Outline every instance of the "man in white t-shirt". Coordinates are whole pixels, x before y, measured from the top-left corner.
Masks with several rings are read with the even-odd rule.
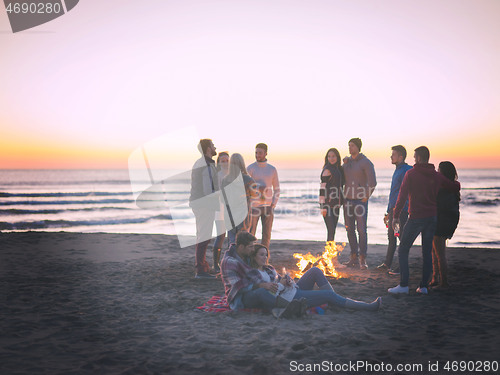
[[[258,222],[260,217],[262,225],[262,236],[261,243],[269,249],[272,227],[274,216],[274,210],[279,198],[280,188],[277,171],[275,167],[267,163],[267,145],[263,143],[256,144],[255,156],[257,161],[248,166],[247,170],[249,174],[256,182],[259,186],[259,194],[251,200],[250,207],[250,233],[255,235]]]

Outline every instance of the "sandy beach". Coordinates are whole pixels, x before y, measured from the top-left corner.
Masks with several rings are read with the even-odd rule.
[[[24,233],[0,233],[0,374],[258,374],[327,373],[326,367],[317,368],[317,372],[308,371],[313,364],[330,365],[331,373],[443,374],[474,373],[479,371],[447,371],[444,367],[454,361],[473,361],[473,368],[487,374],[485,361],[499,361],[500,331],[498,320],[500,309],[500,251],[493,249],[452,248],[448,252],[451,289],[444,291],[435,291],[426,296],[416,295],[415,290],[421,275],[421,247],[414,247],[410,254],[410,295],[395,297],[387,295],[387,288],[398,284],[399,278],[374,270],[385,256],[385,246],[370,245],[368,251],[368,271],[355,270],[332,282],[337,293],[368,302],[379,296],[383,296],[383,310],[373,313],[337,309],[295,320],[277,320],[269,314],[241,312],[209,313],[195,310],[213,295],[224,294],[221,279],[207,281],[194,279],[194,247],[181,249],[175,236],[161,235],[52,233],[28,232]],[[283,266],[294,270],[293,252],[321,252],[324,242],[281,240],[271,242],[271,262],[279,271]],[[385,367],[385,371],[346,368],[345,364],[357,361]],[[349,251],[348,245],[340,257],[347,260]]]

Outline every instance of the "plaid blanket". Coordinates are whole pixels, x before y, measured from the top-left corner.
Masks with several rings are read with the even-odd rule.
[[[226,296],[219,296],[215,295],[209,299],[210,300],[206,302],[201,306],[195,308],[207,312],[225,312],[232,311],[227,301]],[[254,312],[262,312],[262,309],[242,309],[239,311]]]
[[[207,312],[215,312],[215,313],[232,311],[229,306],[227,302],[226,296],[219,296],[215,295],[209,299],[210,300],[206,302],[201,306],[195,308],[199,310]],[[320,306],[307,309],[307,314],[316,314],[323,315],[328,306],[325,304]],[[259,312],[263,312],[263,309],[250,308],[249,308],[239,310],[252,313]]]

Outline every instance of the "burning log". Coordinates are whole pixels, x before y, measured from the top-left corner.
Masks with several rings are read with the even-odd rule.
[[[322,270],[326,277],[338,278],[339,274],[336,270],[336,264],[338,268],[338,255],[344,248],[345,244],[338,245],[333,241],[328,241],[325,246],[325,249],[322,254],[315,256],[308,252],[307,254],[295,253],[293,254],[294,258],[298,259],[297,266],[299,270],[294,273],[294,278],[299,278],[312,267],[317,267]]]

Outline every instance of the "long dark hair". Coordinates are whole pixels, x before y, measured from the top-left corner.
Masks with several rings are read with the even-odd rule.
[[[456,169],[453,163],[449,161],[442,161],[444,162],[440,162],[439,166],[438,166],[440,173],[450,180],[455,182],[458,178],[458,174]],[[461,200],[461,196],[459,191],[458,193],[457,191],[456,196],[459,201]]]
[[[458,176],[457,171],[453,163],[449,161],[442,161],[444,162],[440,162],[439,167],[440,173],[452,181],[458,180]]]
[[[267,247],[260,243],[255,243],[253,252],[251,253],[250,258],[250,266],[253,268],[259,268],[259,266],[255,260],[255,258],[260,249],[265,249],[267,253],[267,262],[269,262],[269,251],[267,248]]]
[[[328,155],[331,151],[335,154],[337,158],[337,162],[333,165],[339,167],[340,169],[341,163],[341,159],[339,151],[335,148],[330,148],[327,152],[325,156],[325,160],[323,168],[330,164],[328,160]]]

